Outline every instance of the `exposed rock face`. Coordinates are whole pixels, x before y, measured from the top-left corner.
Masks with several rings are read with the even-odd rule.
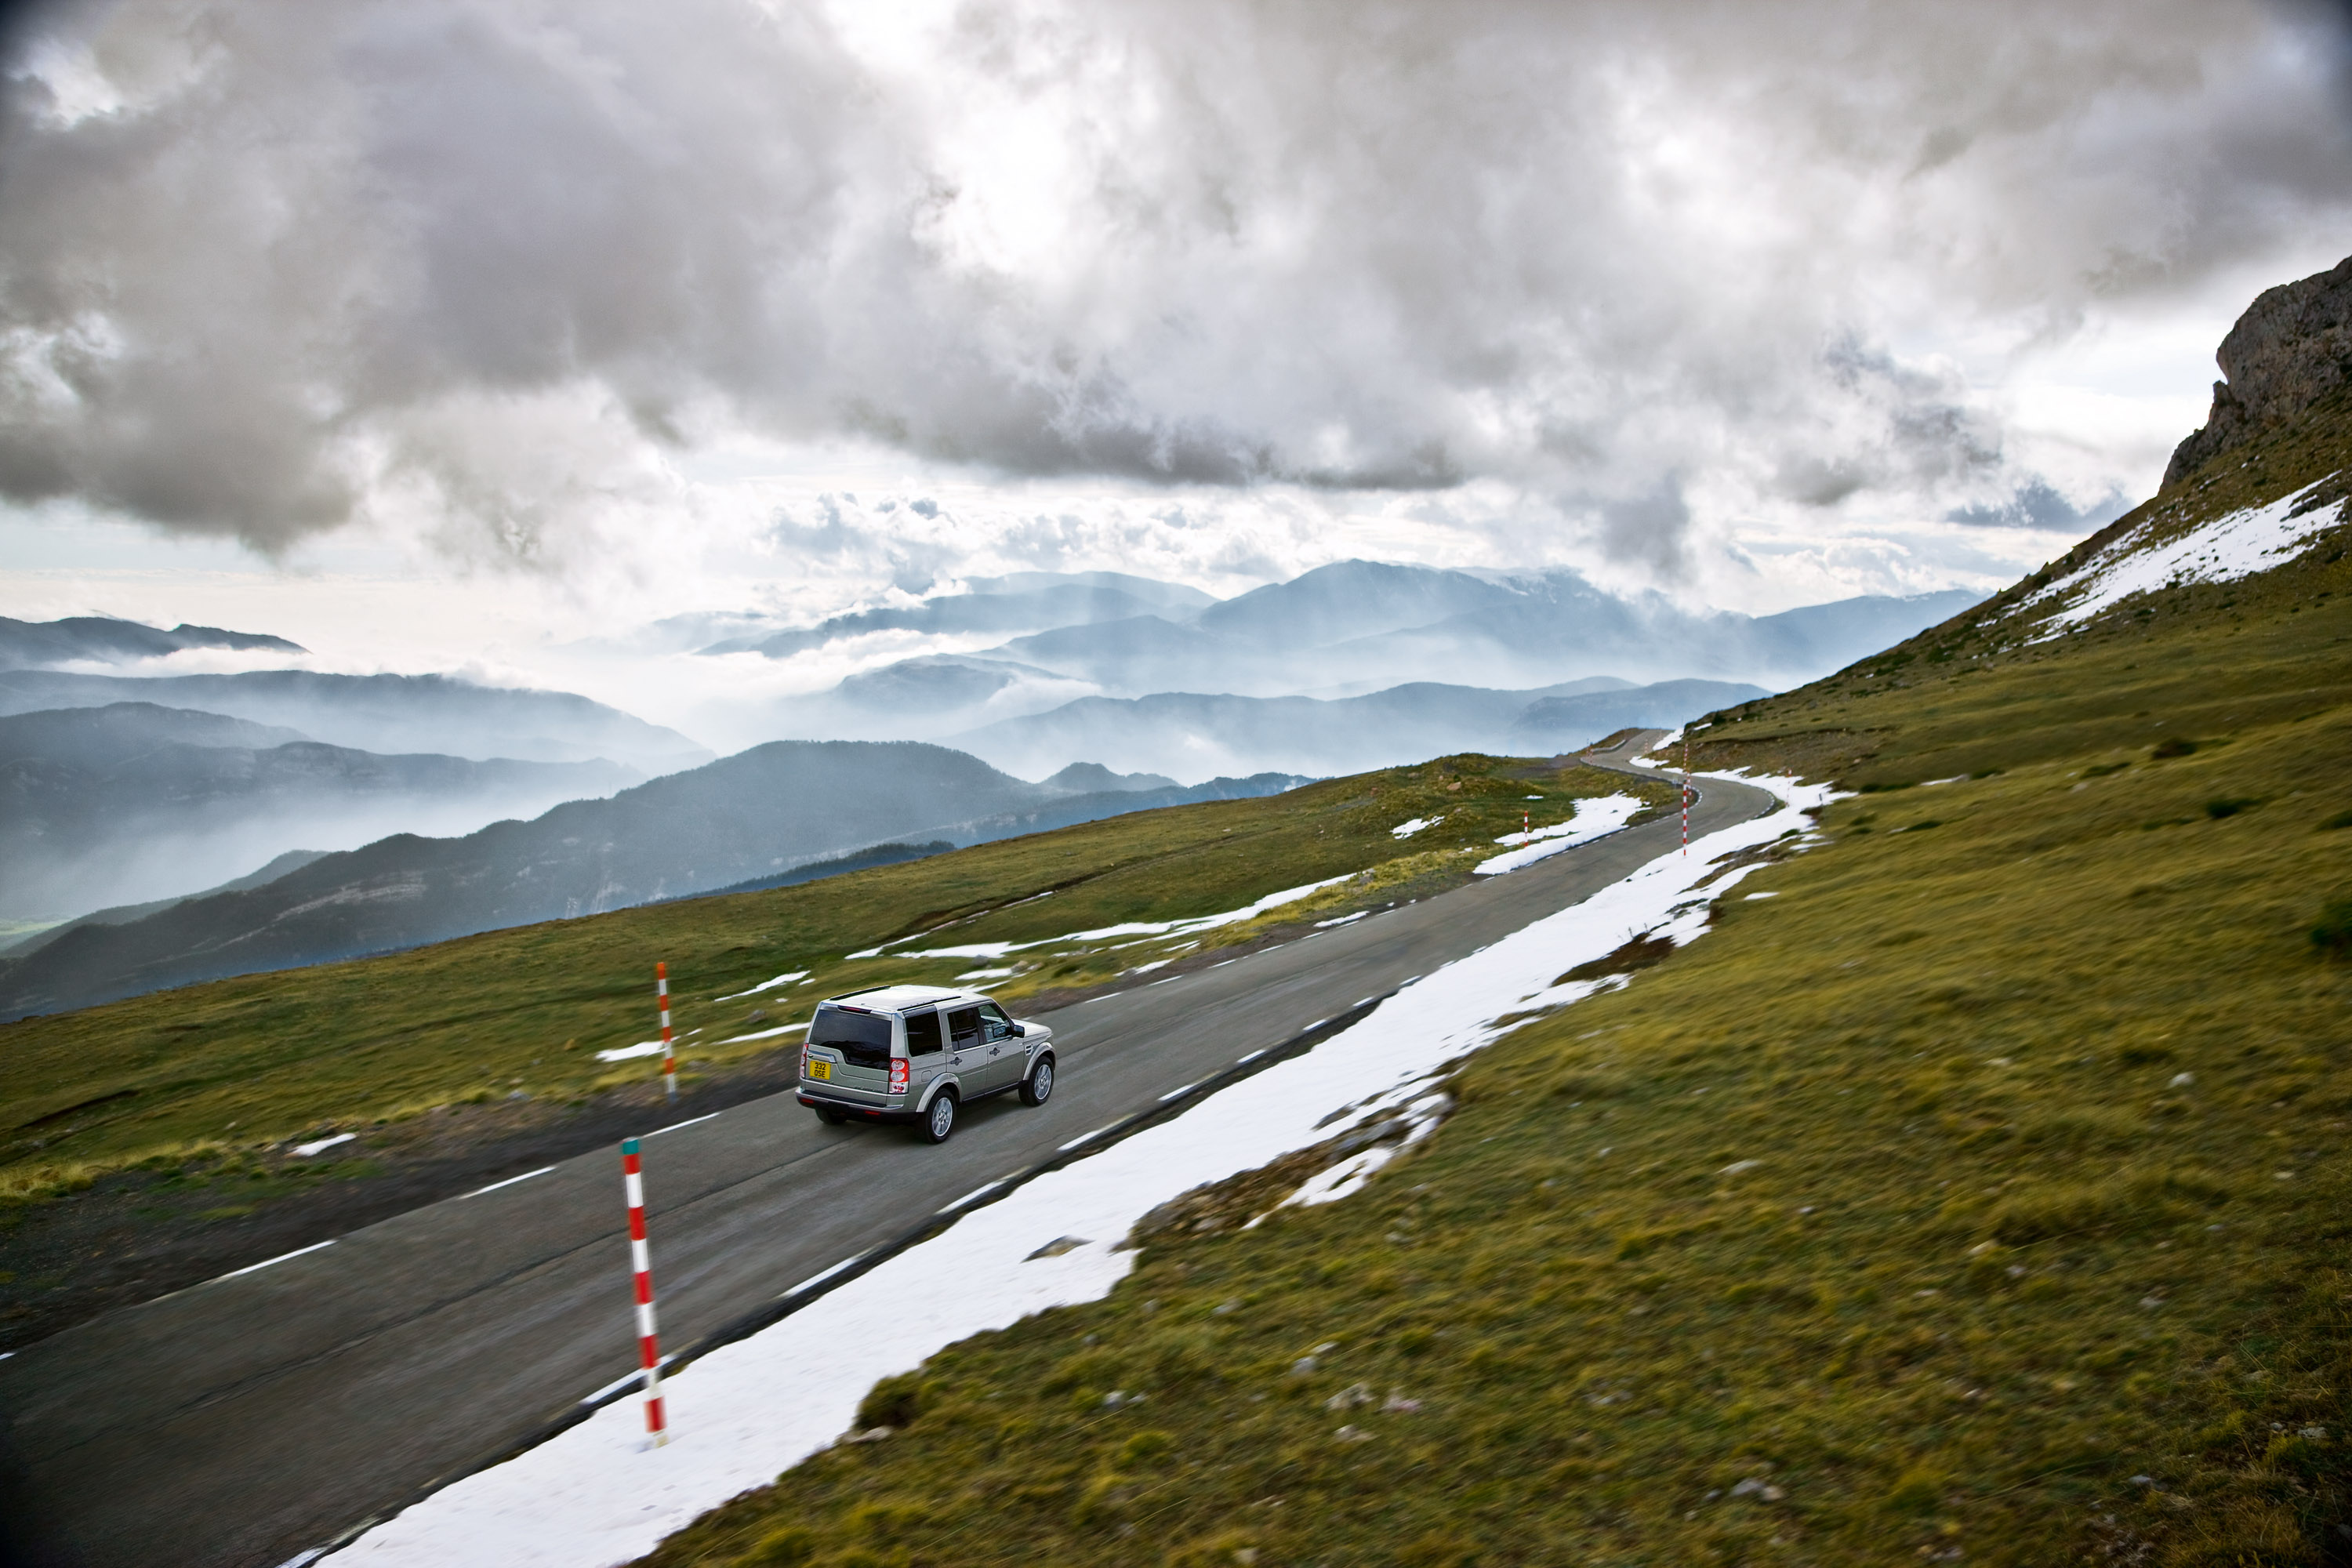
[[[2216,383],[2209,421],[2177,447],[2162,483],[2169,489],[2214,457],[2247,442],[2265,427],[2286,419],[2352,380],[2352,258],[2330,270],[2264,291],[2242,316],[2221,344],[2216,359],[2228,380]]]

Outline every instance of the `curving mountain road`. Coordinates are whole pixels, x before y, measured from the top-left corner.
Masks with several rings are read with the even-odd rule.
[[[625,1379],[635,1359],[616,1155],[606,1150],[497,1188],[404,1214],[310,1251],[97,1319],[0,1361],[0,1417],[15,1477],[0,1504],[28,1560],[126,1568],[169,1562],[194,1568],[273,1568],[530,1441]],[[1063,1074],[1053,1100],[1034,1110],[1005,1096],[971,1108],[950,1143],[930,1149],[897,1129],[824,1126],[784,1094],[655,1132],[645,1147],[649,1221],[666,1345],[690,1349],[787,1312],[815,1277],[908,1238],[911,1229],[1003,1178],[1023,1175],[1095,1131],[1181,1104],[1202,1084],[1427,973],[1593,893],[1674,847],[1679,826],[1670,815],[1503,876],[1210,968],[1089,1000],[1051,1015]],[[1690,818],[1694,838],[1777,805],[1756,787],[1704,780]]]

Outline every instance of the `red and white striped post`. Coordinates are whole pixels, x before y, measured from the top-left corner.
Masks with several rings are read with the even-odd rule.
[[[674,1103],[677,1099],[676,1062],[672,1037],[666,961],[656,964],[661,1042],[664,1048],[664,1071],[667,1099]]]
[[[1691,794],[1689,765],[1689,741],[1686,726],[1682,737],[1681,853],[1686,857],[1688,845],[1689,815]]]
[[[632,1137],[623,1141],[622,1151],[641,1363],[643,1368],[646,1423],[652,1447],[667,1443],[667,1423],[659,1380],[660,1363],[644,1205],[639,1139]]]

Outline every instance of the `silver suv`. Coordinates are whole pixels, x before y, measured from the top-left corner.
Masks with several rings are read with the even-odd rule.
[[[943,1142],[951,1133],[960,1106],[992,1094],[1016,1090],[1025,1105],[1043,1105],[1054,1089],[1055,1061],[1050,1027],[1012,1019],[997,1004],[980,993],[900,984],[869,988],[821,1001],[802,1049],[797,1099],[830,1125],[858,1120],[914,1124],[929,1143]]]

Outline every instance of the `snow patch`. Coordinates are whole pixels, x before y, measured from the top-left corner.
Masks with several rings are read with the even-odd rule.
[[[706,1510],[835,1442],[851,1425],[859,1401],[878,1378],[913,1368],[942,1346],[1050,1308],[1101,1299],[1131,1269],[1135,1255],[1104,1240],[1037,1256],[1066,1237],[1124,1237],[1144,1214],[1178,1195],[1328,1139],[1335,1090],[1360,1097],[1367,1084],[1388,1084],[1349,1114],[1356,1123],[1428,1096],[1433,1068],[1482,1047],[1507,1031],[1500,1017],[1592,994],[1594,982],[1551,987],[1548,978],[1615,949],[1631,929],[1687,941],[1704,929],[1709,893],[1695,888],[1721,857],[1809,826],[1802,811],[1835,798],[1828,787],[1749,778],[1782,798],[1781,809],[1700,840],[1712,855],[1664,855],[1601,892],[1426,975],[1327,1041],[1206,1097],[1193,1112],[1140,1131],[960,1215],[946,1230],[811,1302],[773,1328],[709,1353],[665,1381],[673,1440],[646,1449],[637,1402],[620,1401],[519,1457],[454,1483],[357,1539],[337,1554],[373,1568],[602,1568],[632,1561]],[[835,1347],[819,1361],[804,1353],[812,1342]]]
[[[1570,821],[1502,837],[1496,843],[1520,846],[1475,865],[1472,874],[1485,876],[1506,874],[1624,826],[1627,821],[1642,808],[1643,802],[1629,795],[1618,795],[1578,801]]]
[[[752,995],[772,989],[795,984],[807,978],[810,972],[801,971],[788,973],[761,983],[744,991],[715,998],[713,1002],[725,1002]]]
[[[1443,822],[1445,818],[1442,816],[1433,818],[1415,817],[1390,829],[1391,836],[1399,839],[1408,838],[1423,830]]]
[[[312,1142],[293,1146],[290,1152],[294,1156],[303,1158],[312,1157],[326,1150],[354,1140],[355,1134],[345,1132]]]
[[[1242,908],[1212,915],[1154,922],[1129,922],[1021,942],[1004,942],[917,950],[897,955],[908,958],[959,957],[997,959],[1018,951],[1055,945],[1087,943],[1118,937],[1189,934],[1242,922],[1346,880],[1357,873],[1344,873],[1337,877],[1271,893]],[[882,956],[892,944],[887,944],[845,955],[849,960]]]
[[[2161,520],[2146,521],[2102,549],[2085,565],[2033,594],[2021,608],[2074,598],[2050,619],[2051,629],[2040,641],[2063,634],[2132,595],[2185,584],[2230,582],[2288,563],[2315,537],[2340,521],[2341,507],[2318,507],[2294,517],[2295,508],[2323,479],[2263,507],[2241,510],[2202,525],[2167,543],[2149,544],[2149,536]]]
[[[664,1051],[666,1046],[660,1041],[650,1041],[622,1047],[598,1051],[595,1056],[599,1061],[611,1062],[658,1055]]]

